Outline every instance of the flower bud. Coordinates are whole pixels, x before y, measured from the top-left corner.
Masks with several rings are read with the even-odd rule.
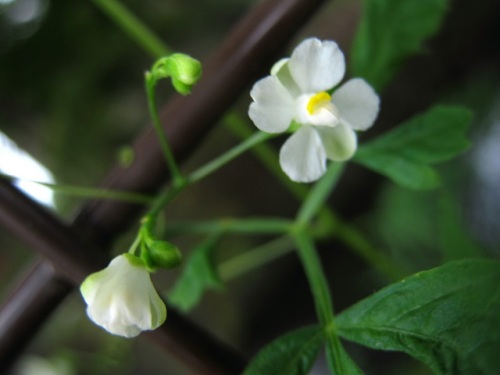
[[[138,257],[131,254],[123,254],[114,258],[104,270],[89,275],[81,285],[80,290],[87,305],[87,314],[91,320],[113,334],[125,337],[133,337],[145,330],[154,330],[166,321],[166,307],[156,291],[151,281],[149,273],[146,269],[143,261]]]
[[[145,262],[148,267],[152,269],[159,268],[173,268],[179,265],[181,261],[182,256],[178,248],[174,245],[166,241],[158,240],[146,240],[146,249],[141,253],[141,257]]]
[[[151,73],[157,82],[159,79],[171,77],[172,83],[177,92],[183,95],[189,94],[196,83],[201,77],[202,73],[202,68],[201,64],[198,60],[194,59],[187,55],[179,53],[176,53],[159,60],[154,64]]]

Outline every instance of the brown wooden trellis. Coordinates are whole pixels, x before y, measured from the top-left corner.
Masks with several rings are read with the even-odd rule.
[[[128,228],[137,218],[143,207],[115,201],[96,200],[85,203],[74,220],[68,225],[43,209],[15,188],[6,180],[0,178],[0,222],[33,249],[44,256],[43,260],[36,264],[3,302],[0,312],[0,371],[6,371],[15,361],[56,307],[88,274],[104,267],[108,261],[107,251],[116,236]],[[325,0],[267,0],[255,6],[204,63],[204,77],[189,97],[175,99],[161,110],[162,119],[168,119],[167,133],[178,160],[185,157],[232,104],[235,99],[263,67],[272,63],[275,55],[293,34]],[[163,347],[201,374],[235,374],[241,372],[245,364],[244,358],[174,311],[170,308],[168,323],[156,331],[147,334]],[[133,165],[125,169],[118,166],[110,171],[101,187],[140,193],[153,193],[170,178],[153,131],[148,131],[134,143],[136,159]]]

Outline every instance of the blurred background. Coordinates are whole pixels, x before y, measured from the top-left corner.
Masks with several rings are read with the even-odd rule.
[[[351,163],[329,203],[340,216],[364,231],[374,244],[413,272],[465,257],[499,257],[500,223],[500,22],[500,2],[493,0],[470,1],[454,0],[450,6],[440,32],[425,44],[424,52],[408,60],[382,94],[382,112],[375,126],[362,137],[370,139],[436,103],[465,105],[475,113],[470,135],[474,146],[457,160],[440,166],[444,186],[437,190],[422,192],[409,191]],[[154,60],[130,39],[90,1],[0,0],[0,172],[27,179],[91,187],[98,185],[112,165],[116,164],[135,137],[150,123],[142,76]],[[221,291],[208,292],[189,316],[224,341],[249,356],[284,331],[315,322],[314,309],[301,266],[293,253],[229,281]],[[74,293],[59,307],[10,374],[14,375],[77,374],[192,374],[184,365],[146,339],[127,340],[110,336],[87,320],[80,294]],[[251,154],[246,154],[198,185],[191,188],[169,207],[169,220],[186,219],[192,220],[260,215],[293,217],[299,204]],[[203,60],[231,30],[232,26],[257,2],[250,0],[126,0],[122,1],[173,49]],[[388,283],[340,242],[320,243],[321,254],[329,279],[338,312]],[[348,53],[361,13],[361,2],[357,0],[328,1],[288,45],[283,46],[284,57],[302,37],[313,36],[337,40],[349,61]],[[0,227],[0,298],[4,298],[39,256]],[[405,355],[376,352],[347,343],[350,352],[366,373],[424,375],[432,372]],[[214,129],[183,167],[189,170],[201,165],[238,142],[222,125]],[[64,219],[70,221],[83,200],[21,182],[19,186]],[[271,239],[264,237],[227,236],[216,251],[217,261],[221,263]],[[175,271],[155,274],[158,288],[168,292],[179,273]],[[186,254],[201,239],[178,237],[174,241]],[[234,106],[245,117],[250,97],[245,92]],[[132,233],[117,241],[115,252],[127,249]],[[319,359],[312,374],[327,374],[324,358]],[[159,101],[166,101],[172,92],[165,84],[159,95]]]

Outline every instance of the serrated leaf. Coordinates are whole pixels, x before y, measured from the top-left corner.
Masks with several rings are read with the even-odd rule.
[[[436,106],[426,112],[416,116],[387,133],[361,146],[354,157],[354,161],[388,177],[402,186],[414,189],[431,189],[439,186],[440,181],[438,173],[430,165],[449,160],[467,149],[470,144],[466,137],[467,132],[471,119],[471,113],[466,108],[451,106]]]
[[[351,307],[337,317],[336,321],[339,334],[345,338],[375,349],[400,351],[405,352],[427,364],[438,375],[496,375],[500,366],[500,262],[482,259],[454,261],[438,268],[416,274],[402,281],[387,287]]]
[[[242,375],[307,375],[312,367],[324,341],[324,335],[321,327],[315,326],[300,329],[290,332],[278,338],[262,349],[250,363]]]
[[[380,90],[392,77],[404,58],[421,50],[423,41],[433,35],[438,29],[447,7],[447,0],[424,0],[412,1],[390,0],[364,0],[363,5],[363,15],[351,52],[351,68],[354,76],[365,78],[375,89]]]
[[[217,242],[218,236],[211,236],[199,246],[193,250],[184,267],[180,276],[175,284],[173,289],[168,296],[168,300],[174,305],[184,311],[188,311],[198,303],[206,289],[221,289],[223,284],[218,275],[212,260],[212,251]]]

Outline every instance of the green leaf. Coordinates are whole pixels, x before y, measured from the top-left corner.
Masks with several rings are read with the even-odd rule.
[[[421,50],[423,40],[431,36],[438,30],[447,7],[447,0],[424,0],[412,1],[390,0],[365,0],[362,19],[351,52],[351,68],[354,76],[365,78],[376,90],[380,90],[392,77],[400,65],[403,59]]]
[[[251,362],[245,370],[243,375],[304,375],[308,374],[315,360],[324,341],[324,336],[322,328],[317,326],[313,326],[300,329],[290,332],[276,339],[261,350]]]
[[[416,116],[391,131],[360,147],[353,160],[386,176],[402,186],[414,189],[431,189],[440,185],[439,174],[430,165],[446,161],[466,150],[470,144],[465,136],[471,120],[471,113],[466,108],[451,106],[436,106],[426,112]]]
[[[218,240],[219,236],[218,234],[209,237],[196,248],[192,252],[184,267],[181,275],[177,281],[172,291],[169,293],[168,298],[171,303],[184,311],[188,311],[198,303],[206,289],[222,289],[222,284],[212,260],[212,252]]]
[[[416,274],[398,283],[389,286],[351,307],[337,317],[336,321],[339,334],[345,338],[375,349],[400,351],[405,352],[427,364],[436,374],[451,375],[496,375],[500,366],[500,262],[482,259],[471,259],[452,262],[437,268]]]

